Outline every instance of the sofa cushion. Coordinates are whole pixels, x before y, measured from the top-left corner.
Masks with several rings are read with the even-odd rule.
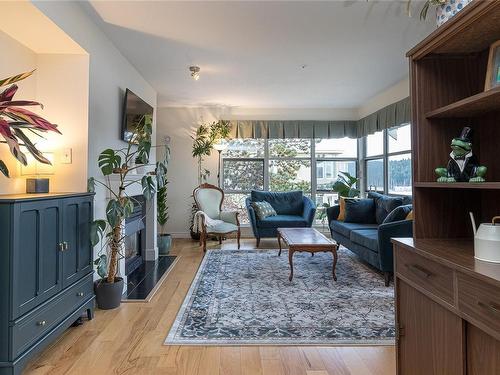
[[[345,205],[345,201],[349,199],[358,199],[360,198],[341,197],[339,197],[339,213],[337,219],[337,220],[341,221],[345,221],[346,210]]]
[[[376,207],[375,212],[375,216],[377,224],[381,224],[387,216],[390,213],[397,207],[402,205],[404,201],[403,197],[397,197],[389,196],[381,194],[374,192],[368,192],[368,198],[374,199]]]
[[[396,208],[384,219],[383,223],[389,223],[402,220],[406,220],[408,215],[412,210],[412,205],[403,205]]]
[[[261,202],[252,202],[251,204],[254,209],[256,214],[258,218],[262,220],[270,216],[276,216],[277,214],[273,207],[271,206],[269,202],[263,201]]]
[[[346,209],[345,222],[358,223],[375,223],[375,203],[373,199],[345,199],[345,205]]]
[[[378,229],[360,229],[358,230],[352,230],[350,234],[350,240],[354,243],[358,244],[367,248],[375,252],[378,252]]]
[[[269,202],[274,209],[278,215],[302,215],[303,211],[303,195],[302,191],[280,192],[272,192],[251,190],[251,199],[253,202],[260,201],[265,201]]]
[[[330,226],[331,230],[339,233],[344,236],[348,238],[350,238],[350,234],[352,230],[361,229],[377,229],[379,225],[375,224],[352,223],[350,223],[333,220],[330,224]]]
[[[257,227],[264,228],[276,228],[280,227],[284,228],[289,227],[307,227],[307,220],[301,216],[295,215],[278,215],[276,216],[269,216],[262,220],[257,220]]]

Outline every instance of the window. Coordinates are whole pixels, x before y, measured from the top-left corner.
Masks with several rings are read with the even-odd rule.
[[[384,192],[384,163],[383,159],[374,159],[372,160],[368,160],[366,164],[367,188],[368,191],[373,191]]]
[[[357,176],[357,166],[358,144],[357,139],[343,138],[339,139],[316,139],[314,143],[316,168],[315,195],[314,195],[317,208],[315,223],[318,225],[325,225],[326,221],[326,207],[336,204],[339,196],[331,190],[332,185],[340,172],[347,172],[353,176]]]
[[[324,221],[323,217],[326,212],[322,204],[334,205],[338,198],[336,194],[332,192],[331,187],[339,172],[347,172],[356,177],[357,172],[358,141],[354,139],[344,138],[342,139],[271,139],[267,140],[259,139],[235,139],[228,142],[228,147],[223,153],[221,185],[226,193],[225,208],[241,211],[240,218],[242,223],[248,223],[248,219],[245,206],[245,199],[252,189],[260,190],[281,191],[300,190],[317,202],[318,207],[316,221],[317,225]]]
[[[327,158],[357,158],[357,139],[343,138],[338,139],[317,139],[315,142],[315,150],[316,158],[324,159]]]
[[[225,192],[224,209],[229,210],[236,210],[240,212],[240,221],[243,225],[249,222],[245,205],[245,200],[249,193],[253,189],[262,190],[264,187],[264,156],[265,144],[264,140],[256,139],[250,139],[246,140],[240,139],[233,139],[228,142],[228,146],[223,154],[221,186]]]
[[[280,191],[301,190],[307,194],[311,194],[311,140],[307,139],[273,139],[268,141],[269,149],[269,191]]]
[[[367,136],[366,139],[366,156],[369,157],[378,156],[383,154],[384,152],[384,133],[385,132],[381,131]]]
[[[388,129],[365,137],[365,152],[364,159],[366,170],[366,184],[365,186],[367,191],[376,191],[400,195],[412,195],[411,151],[411,127],[409,123],[401,126]]]
[[[412,179],[411,172],[411,153],[402,154],[390,156],[388,160],[388,192],[391,194],[395,194],[412,195],[412,187],[411,183]]]

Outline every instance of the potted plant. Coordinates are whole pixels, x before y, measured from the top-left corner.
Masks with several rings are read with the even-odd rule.
[[[467,5],[473,0],[426,0],[421,10],[420,15],[420,19],[425,21],[430,7],[436,7],[436,22],[438,27],[442,25],[459,12]],[[408,11],[410,8],[411,0],[408,0]]]
[[[36,141],[43,138],[42,133],[52,131],[61,134],[56,125],[51,123],[40,116],[22,107],[31,106],[39,106],[43,109],[43,105],[39,102],[26,100],[14,100],[14,96],[18,89],[16,82],[26,79],[33,74],[34,70],[4,79],[0,79],[0,87],[10,85],[0,93],[0,134],[4,141],[0,141],[0,143],[6,143],[9,147],[11,153],[20,164],[27,165],[27,159],[22,150],[23,148],[32,155],[38,162],[46,164],[52,164],[36,147]],[[7,179],[10,175],[7,165],[0,159],[0,171]],[[36,140],[32,140],[28,135],[35,135]]]
[[[157,241],[158,243],[159,255],[168,255],[171,248],[172,242],[171,235],[165,232],[165,226],[169,218],[167,202],[167,186],[168,182],[166,178],[166,171],[165,169],[164,185],[159,188],[156,195],[157,197],[157,221],[160,227],[160,231],[158,235]],[[169,152],[167,147],[167,153]],[[168,160],[168,154],[167,157]]]
[[[337,193],[338,193],[339,197],[348,197],[352,198],[355,197],[359,197],[360,191],[356,187],[356,185],[359,181],[359,179],[351,175],[347,172],[339,172],[337,178],[334,182],[332,186],[332,190]]]
[[[152,115],[143,115],[135,125],[135,132],[128,143],[127,147],[119,149],[107,149],[101,152],[98,159],[98,163],[106,182],[91,177],[88,182],[89,191],[94,192],[96,184],[105,188],[110,197],[106,207],[106,218],[96,220],[92,223],[90,236],[92,247],[101,242],[101,247],[97,258],[94,263],[101,278],[95,282],[94,286],[98,308],[111,309],[120,306],[123,289],[123,279],[118,276],[118,260],[124,256],[124,227],[125,219],[130,216],[134,208],[134,199],[127,194],[127,187],[139,183],[142,187],[142,194],[146,200],[150,200],[158,189],[162,188],[166,183],[165,178],[167,167],[167,159],[160,161],[155,164],[149,164],[151,146],[152,122]],[[139,167],[154,166],[154,170],[141,176],[134,173]],[[117,178],[112,181],[108,178],[112,175]],[[141,164],[135,165],[135,160],[139,160]]]
[[[208,169],[204,169],[202,165],[205,157],[210,155],[214,144],[221,139],[227,138],[230,132],[230,125],[228,121],[220,120],[219,121],[215,121],[210,124],[203,124],[198,127],[195,134],[191,138],[193,139],[192,156],[197,159],[198,167],[198,186],[207,181],[210,175],[210,171]],[[195,214],[199,209],[193,201],[191,212],[190,231],[191,237],[195,240],[199,240],[199,233],[197,233],[193,230],[194,226],[194,218]]]

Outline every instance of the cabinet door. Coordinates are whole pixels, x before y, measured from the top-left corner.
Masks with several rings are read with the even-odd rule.
[[[464,374],[464,327],[461,318],[453,314],[398,278],[397,283],[397,323],[400,328],[400,337],[398,341],[398,375],[459,375]]]
[[[467,328],[467,359],[468,375],[495,375],[500,374],[500,342],[473,325],[468,323]]]
[[[60,252],[61,226],[61,210],[58,199],[16,204],[14,210],[14,218],[17,222],[13,227],[14,232],[13,265],[13,304],[12,319],[22,315],[57,293],[62,289],[61,276],[61,256]]]
[[[64,288],[77,281],[92,270],[92,249],[90,243],[90,224],[92,220],[92,200],[86,196],[81,198],[69,198],[63,200],[63,241],[66,245],[63,254],[63,286]]]

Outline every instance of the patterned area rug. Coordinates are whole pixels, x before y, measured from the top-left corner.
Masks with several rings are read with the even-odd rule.
[[[393,345],[395,333],[394,320],[394,292],[392,287],[385,287],[382,276],[362,263],[348,249],[340,248],[336,272],[338,281],[332,280],[332,253],[316,253],[314,257],[307,253],[294,253],[294,276],[292,283],[288,281],[289,270],[288,255],[285,250],[279,258],[277,250],[208,250],[166,340],[165,345],[181,344],[224,345],[310,344],[323,345],[340,344]]]

